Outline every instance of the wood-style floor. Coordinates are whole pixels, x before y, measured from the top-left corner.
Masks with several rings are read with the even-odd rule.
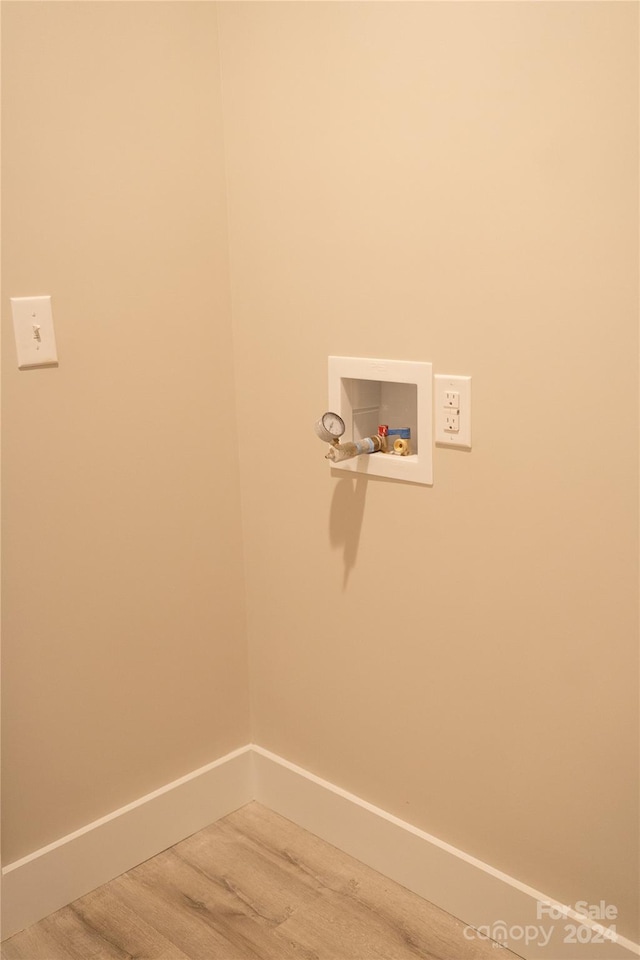
[[[7,940],[2,946],[2,960],[195,960],[392,960],[513,960],[515,955],[486,940],[464,938],[464,924],[321,840],[254,802]]]

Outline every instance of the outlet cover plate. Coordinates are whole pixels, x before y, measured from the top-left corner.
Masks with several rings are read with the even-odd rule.
[[[435,439],[437,444],[442,445],[453,446],[464,449],[471,449],[471,376],[441,375],[437,373],[434,377],[435,391],[434,403],[435,415]],[[447,394],[458,394],[459,400],[459,429],[455,432],[446,429],[446,420],[453,413]]]

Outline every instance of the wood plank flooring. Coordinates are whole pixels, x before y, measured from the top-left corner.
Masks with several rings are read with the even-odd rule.
[[[1,953],[3,960],[217,960],[427,960],[513,960],[515,955],[489,941],[465,939],[461,922],[321,840],[256,803],[250,804],[4,942]]]

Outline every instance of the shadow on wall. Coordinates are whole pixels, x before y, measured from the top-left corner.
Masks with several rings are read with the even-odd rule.
[[[366,494],[369,481],[367,477],[359,476],[357,477],[340,479],[335,488],[331,504],[329,529],[331,546],[335,548],[342,547],[344,563],[343,590],[347,587],[350,574],[356,564],[365,506]]]

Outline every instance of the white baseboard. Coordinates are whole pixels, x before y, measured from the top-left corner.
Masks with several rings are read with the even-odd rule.
[[[2,934],[5,939],[192,834],[250,801],[252,797],[251,748],[247,745],[143,797],[2,869]]]
[[[255,796],[261,803],[440,907],[465,923],[496,939],[527,960],[638,960],[640,946],[618,935],[613,942],[604,938],[593,922],[542,893],[330,783],[255,745],[253,751]],[[573,936],[572,926],[581,928],[577,935],[589,940],[588,944],[564,942]],[[548,916],[549,907],[557,911],[558,920]],[[468,940],[480,934],[465,930]],[[609,927],[611,921],[602,920],[602,926]],[[538,918],[538,909],[546,911]]]
[[[483,934],[496,938],[526,960],[639,960],[640,947],[621,936],[604,940],[595,923],[534,889],[388,813],[260,747],[249,744],[2,869],[2,932],[5,939],[254,799],[434,903],[470,926],[465,935],[470,941]],[[564,942],[573,924],[587,943]],[[541,903],[557,911],[557,917],[537,916]],[[604,928],[612,921],[602,920]]]

